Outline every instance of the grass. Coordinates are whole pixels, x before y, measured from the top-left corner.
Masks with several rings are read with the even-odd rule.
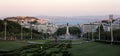
[[[120,45],[114,45],[106,44],[95,42],[86,42],[82,40],[74,40],[71,42],[75,43],[82,42],[81,44],[73,44],[71,49],[68,50],[72,53],[72,56],[120,56]],[[23,46],[27,45],[28,44],[24,43],[24,41],[0,41],[0,50],[12,50],[17,49]],[[31,41],[38,42],[45,42],[45,40],[33,40]],[[47,51],[51,50],[49,51],[57,50],[54,48],[52,48]]]
[[[6,51],[17,49],[28,44],[25,43],[25,40],[21,41],[20,40],[18,41],[0,41],[0,50],[8,50]],[[43,43],[47,41],[50,41],[48,40],[30,40],[28,41],[39,42],[43,42]]]
[[[21,47],[27,45],[22,41],[0,41],[0,50],[9,50],[7,51],[12,50],[13,50]]]
[[[120,50],[120,45],[115,45],[105,44],[94,42],[84,42],[80,44],[73,44],[71,50],[70,48],[70,52],[71,52],[73,56],[120,56],[120,52],[119,54]]]

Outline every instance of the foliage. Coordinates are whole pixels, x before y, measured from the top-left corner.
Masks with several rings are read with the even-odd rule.
[[[104,32],[104,29],[102,24],[101,23],[100,27],[99,27],[95,30],[98,32],[99,32],[99,28],[100,28],[100,31],[103,32]]]
[[[6,26],[6,31],[7,35],[6,33],[7,37],[13,36],[14,37],[18,37],[19,40],[21,38],[19,38],[21,35],[21,25],[18,23],[10,21],[4,20],[0,20],[0,37],[3,37],[5,29],[5,21],[7,23]],[[25,28],[23,28],[23,37],[27,37],[25,38],[30,37],[31,33],[31,29]],[[33,37],[42,37],[40,36],[43,34],[35,30],[32,30],[33,34]],[[37,38],[37,39],[38,39],[39,38]]]
[[[105,41],[106,43],[106,41],[110,42],[111,40],[111,32],[106,32],[108,31],[104,32],[103,31],[101,32],[100,33],[100,39],[101,41]],[[120,40],[120,29],[116,30],[113,30],[113,41],[116,42],[116,41],[119,42]],[[92,33],[91,32],[89,33],[84,34],[84,38],[88,39],[92,39]],[[97,40],[99,39],[99,32],[94,32],[93,35],[94,39]]]
[[[71,44],[70,43],[71,41],[61,41],[56,45],[56,44],[53,44],[54,41],[47,41],[47,42],[45,42],[44,44],[31,44],[31,45],[22,46],[21,48],[15,49],[14,50],[8,50],[8,51],[6,51],[4,50],[2,51],[0,50],[0,56],[2,55],[2,56],[7,56],[10,55],[10,56],[29,56],[29,54],[31,54],[31,56],[53,56],[54,55],[57,56],[56,54],[61,54],[60,56],[70,56],[72,54],[68,51],[68,48],[69,48],[68,46],[71,46]],[[58,44],[59,48],[54,47],[57,46]],[[67,43],[66,45],[65,43]],[[68,45],[69,42],[69,45]],[[42,48],[41,48],[42,45]],[[57,49],[60,49],[60,50]],[[61,49],[61,48],[63,48]],[[62,50],[60,51],[60,50]],[[16,54],[16,55],[15,54]]]
[[[70,27],[70,34],[75,35],[76,35],[81,33],[79,28],[77,27]]]
[[[66,27],[62,28],[58,28],[58,29],[55,34],[60,35],[64,35],[66,32]]]
[[[81,33],[79,28],[77,27],[69,27],[69,30],[70,34],[75,35],[79,35]],[[66,27],[62,28],[59,28],[56,32],[57,35],[62,35],[66,34]]]

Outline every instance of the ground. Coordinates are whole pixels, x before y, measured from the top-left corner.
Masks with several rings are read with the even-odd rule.
[[[73,56],[120,56],[120,52],[119,54],[120,50],[120,45],[113,45],[100,43],[94,42],[88,42],[82,41],[82,43],[80,44],[73,44],[71,50],[70,48],[70,52],[71,52]]]
[[[68,50],[72,53],[72,56],[120,56],[120,52],[119,54],[120,50],[120,45],[116,45],[106,44],[95,42],[88,42],[80,40],[76,40],[72,41],[72,48]],[[28,44],[25,43],[25,41],[0,41],[0,50],[11,50],[19,48]],[[44,42],[47,40],[34,40],[32,41],[39,42]]]
[[[28,45],[22,41],[0,41],[0,50],[11,50],[19,48],[23,46]]]

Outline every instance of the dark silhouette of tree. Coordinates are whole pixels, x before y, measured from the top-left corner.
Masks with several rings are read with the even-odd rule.
[[[70,34],[75,35],[77,35],[81,33],[79,28],[77,27],[70,27],[69,30],[70,30]]]
[[[80,35],[80,33],[81,33],[79,28],[77,27],[69,27],[69,31],[71,35]],[[59,28],[56,32],[55,34],[60,35],[65,35],[66,33],[66,27],[62,28]]]
[[[104,29],[102,23],[100,26],[100,32],[104,32]],[[99,32],[99,27],[95,30],[98,32]]]
[[[0,20],[0,33],[0,37],[4,37],[2,36],[1,35],[4,35],[5,27],[5,22],[7,22],[7,26],[6,24],[7,28],[6,29],[7,33],[7,37],[13,36],[20,37],[21,35],[21,25],[18,23],[10,21],[4,20]],[[27,28],[23,28],[23,34],[24,36],[22,37],[28,37],[29,39],[30,35],[30,32],[31,30]],[[32,30],[33,33],[33,37],[41,37],[42,33],[39,32],[35,30]]]
[[[66,27],[62,28],[58,28],[58,29],[55,34],[58,35],[64,35],[66,32]]]

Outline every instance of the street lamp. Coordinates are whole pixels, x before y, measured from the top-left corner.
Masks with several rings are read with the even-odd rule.
[[[23,26],[22,28],[23,24],[21,22],[21,40],[23,40]]]
[[[5,21],[4,25],[5,23],[5,30],[4,34],[5,32],[4,36],[4,40],[8,39],[6,37],[6,32],[7,22]]]
[[[94,30],[94,23],[91,24],[92,34],[92,41],[94,41],[94,32],[93,34]]]
[[[110,24],[111,30],[110,28],[111,34],[111,45],[113,42],[113,33],[112,24],[112,20],[110,20]]]
[[[119,21],[119,30],[120,28],[120,18],[118,19]]]
[[[32,23],[30,27],[31,29],[31,40],[32,38]]]
[[[101,35],[100,31],[101,32],[100,30],[101,22],[99,22],[99,41],[101,36],[100,33]]]
[[[35,25],[31,24],[31,39],[33,39],[32,32],[32,30],[34,26]]]

